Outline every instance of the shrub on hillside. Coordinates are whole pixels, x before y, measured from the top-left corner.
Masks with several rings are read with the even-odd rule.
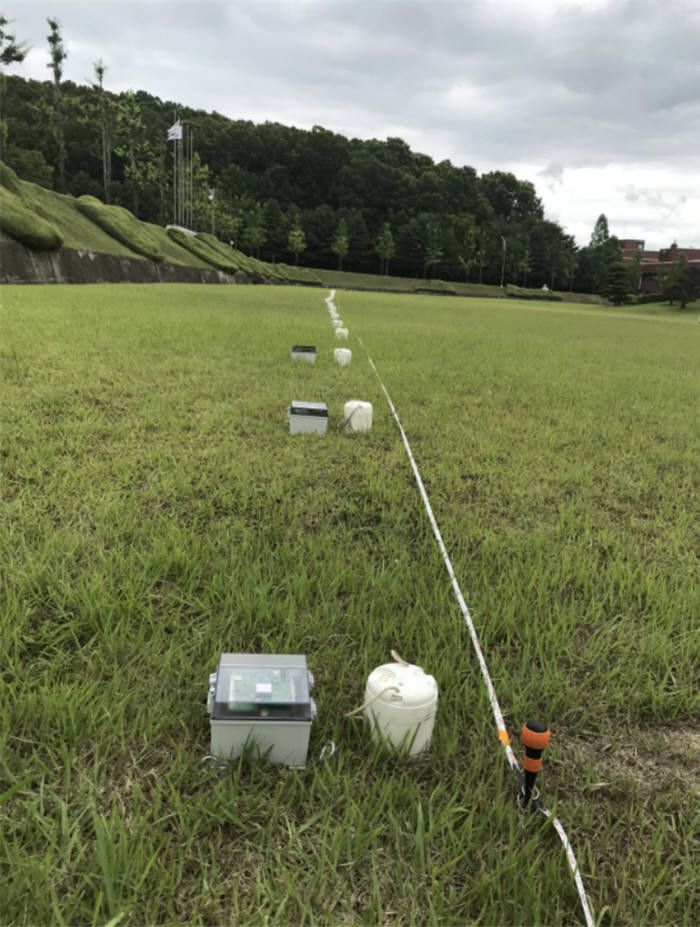
[[[103,204],[99,199],[85,195],[76,199],[76,205],[81,212],[106,232],[136,253],[158,262],[165,261],[165,256],[158,244],[147,231],[142,223],[134,217],[132,213],[122,207]]]
[[[12,168],[11,168],[2,161],[0,161],[0,184],[12,193],[21,196],[22,194],[19,178]]]
[[[265,279],[281,282],[285,279],[279,271],[277,265],[273,265],[255,258],[248,257],[247,260],[252,272],[260,276]]]
[[[549,290],[525,288],[512,285],[508,285],[504,288],[506,297],[524,300],[555,301],[562,301],[562,296]]]
[[[230,247],[209,233],[198,233],[196,237],[205,242],[220,254],[231,260],[237,265],[239,270],[255,281],[271,280],[281,282],[287,281],[308,283],[320,285],[320,282],[314,273],[305,269],[291,268],[292,272],[299,270],[290,277],[288,272],[290,268],[281,264],[271,264],[246,255],[239,251]]]
[[[213,234],[204,232],[199,232],[193,237],[204,243],[214,250],[229,262],[235,265],[238,262],[233,258],[239,254],[233,249],[220,240]]]
[[[21,199],[3,185],[0,189],[0,231],[19,242],[28,248],[35,250],[55,250],[61,247],[63,239],[56,226],[36,214],[33,210],[22,203]]]
[[[241,252],[234,249],[222,242],[212,234],[200,232],[195,237],[198,241],[202,242],[224,261],[227,266],[232,266],[236,270],[228,272],[240,272],[246,274],[252,278],[256,276],[253,260],[247,257]]]
[[[434,279],[436,280],[426,280],[422,281],[414,288],[414,292],[419,293],[433,293],[449,295],[457,295],[456,290],[450,285],[444,281]]]
[[[299,283],[307,285],[321,286],[321,280],[312,269],[292,266],[282,263],[274,265],[283,279],[293,283]]]
[[[187,235],[179,229],[171,227],[166,230],[169,237],[179,245],[215,268],[231,274],[238,272],[239,268],[233,260],[225,257],[198,236]]]
[[[273,281],[302,283],[310,285],[320,285],[320,281],[314,272],[306,268],[296,268],[281,264],[271,264],[244,254],[240,250],[233,249],[210,233],[200,232],[194,237],[205,244],[228,263],[232,263],[238,271],[242,272],[255,282]]]

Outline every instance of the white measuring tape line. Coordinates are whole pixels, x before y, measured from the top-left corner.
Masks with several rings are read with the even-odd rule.
[[[495,691],[469,611],[463,596],[436,520],[426,491],[405,432],[390,396],[369,353],[358,336],[358,341],[363,348],[389,405],[390,410],[399,430],[435,537],[442,554],[459,605],[468,628],[481,670],[488,692],[493,714],[498,731],[498,739],[503,744],[509,766],[518,779],[521,775],[519,765],[510,745],[510,741]],[[546,817],[550,818],[563,844],[579,895],[585,918],[587,927],[595,927],[575,855],[564,829],[558,819],[547,809],[540,805],[539,809]]]

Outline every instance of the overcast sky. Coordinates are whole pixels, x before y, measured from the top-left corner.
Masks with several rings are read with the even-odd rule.
[[[81,84],[93,80],[93,62],[101,57],[108,68],[104,85],[111,90],[143,89],[166,100],[257,122],[269,120],[305,128],[320,125],[353,138],[403,137],[414,150],[483,172],[502,169],[534,182],[547,213],[585,246],[600,212],[606,213],[613,235],[646,239],[648,249],[667,246],[675,238],[680,245],[700,247],[700,0],[343,0],[199,0],[195,2],[84,0],[4,0],[1,8],[17,38],[33,45],[24,63],[7,71],[42,80],[49,79],[46,16],[59,18],[67,50],[64,77]]]

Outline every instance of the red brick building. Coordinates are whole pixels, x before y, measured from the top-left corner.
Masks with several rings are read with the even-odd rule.
[[[700,249],[690,248],[680,248],[675,241],[669,248],[656,251],[648,251],[644,249],[644,241],[638,240],[620,240],[624,264],[631,264],[637,255],[641,255],[641,292],[646,293],[660,292],[661,286],[658,277],[659,271],[674,264],[683,255],[688,263],[700,268]]]

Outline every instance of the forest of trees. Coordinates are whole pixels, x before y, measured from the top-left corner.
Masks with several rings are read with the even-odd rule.
[[[88,194],[131,209],[139,218],[164,225],[173,220],[173,143],[166,142],[168,129],[179,119],[193,140],[192,183],[187,189],[189,215],[196,229],[209,231],[266,261],[290,261],[312,267],[339,267],[352,271],[459,280],[600,292],[610,263],[620,259],[619,249],[601,215],[588,248],[577,249],[574,240],[556,223],[547,219],[533,184],[497,170],[479,176],[475,170],[413,152],[402,139],[351,140],[318,126],[309,131],[272,123],[256,124],[165,102],[141,90],[117,94],[109,92],[109,69],[102,60],[94,63],[94,83],[85,86],[61,79],[65,55],[58,24],[51,20],[46,57],[54,81],[39,82],[12,75],[3,78],[0,135],[4,160],[23,178],[74,196]]]

